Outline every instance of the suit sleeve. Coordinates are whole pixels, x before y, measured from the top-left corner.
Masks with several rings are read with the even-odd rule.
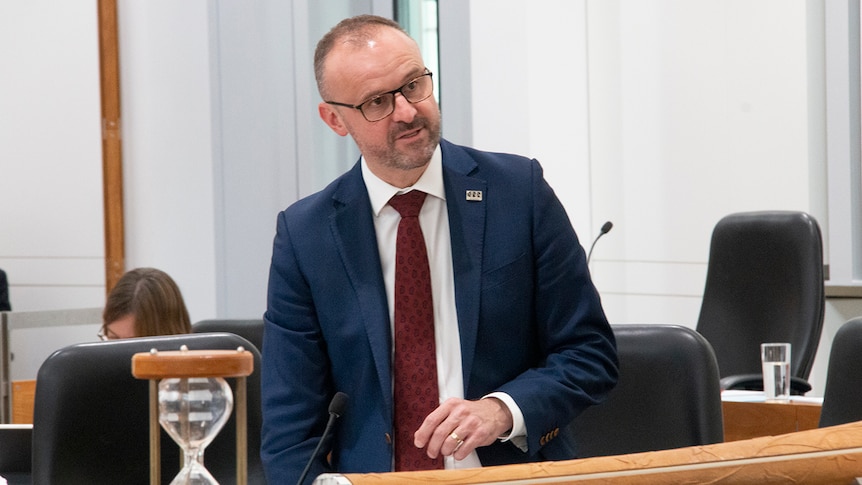
[[[584,251],[561,204],[543,177],[541,167],[534,159],[531,164],[531,249],[533,274],[532,299],[538,363],[498,389],[510,395],[522,410],[525,420],[529,453],[534,454],[554,440],[576,416],[588,407],[602,401],[617,382],[618,364],[614,337],[601,305],[600,298],[591,280]]]
[[[269,483],[295,483],[312,453],[326,424],[326,411],[332,386],[325,376],[329,376],[329,363],[308,284],[303,276],[295,251],[285,213],[280,213],[278,220],[270,273],[262,359],[262,395],[263,419],[261,456]],[[307,477],[308,483],[319,474],[327,471],[323,450],[311,469]]]

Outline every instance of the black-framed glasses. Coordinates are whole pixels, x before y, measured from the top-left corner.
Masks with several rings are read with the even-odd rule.
[[[433,91],[433,87],[432,72],[426,68],[423,74],[413,79],[397,89],[387,92],[378,94],[363,102],[357,105],[350,104],[331,101],[324,101],[328,104],[346,107],[360,110],[365,119],[370,122],[380,121],[393,113],[395,108],[395,94],[400,93],[409,102],[414,104],[423,101],[432,95]]]

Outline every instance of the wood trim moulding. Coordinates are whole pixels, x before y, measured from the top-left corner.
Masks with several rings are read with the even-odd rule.
[[[103,189],[105,248],[106,293],[110,291],[125,271],[123,204],[123,186],[120,97],[117,7],[117,0],[98,0],[98,7],[102,133],[103,161]]]
[[[862,421],[843,425],[739,441],[625,455],[458,470],[364,474],[322,475],[315,484],[348,483],[355,485],[424,484],[431,483],[438,485],[492,484],[525,485],[529,484],[626,485],[655,485],[671,483],[748,484],[786,484],[849,485],[862,475]]]

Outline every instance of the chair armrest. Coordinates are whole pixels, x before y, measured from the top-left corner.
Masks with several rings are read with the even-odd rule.
[[[761,374],[744,374],[723,377],[720,381],[721,390],[744,390],[763,391],[763,382]],[[812,389],[812,386],[804,379],[797,377],[791,377],[790,384],[790,395],[803,395]]]

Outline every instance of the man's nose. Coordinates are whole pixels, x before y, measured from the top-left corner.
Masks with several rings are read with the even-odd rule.
[[[412,121],[417,112],[416,107],[411,103],[400,93],[395,93],[394,100],[395,107],[393,113],[393,120],[408,123]]]

